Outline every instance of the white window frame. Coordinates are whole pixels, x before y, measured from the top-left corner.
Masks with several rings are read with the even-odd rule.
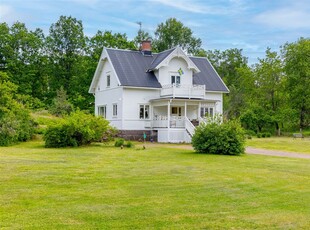
[[[213,106],[202,106],[200,109],[200,115],[202,118],[207,116],[205,115],[208,114],[208,116],[214,117],[215,115],[215,107]]]
[[[142,120],[146,120],[150,119],[150,105],[148,104],[139,104],[139,119]],[[142,115],[143,115],[141,118],[141,107],[142,109]],[[146,111],[146,106],[149,109],[147,110]]]
[[[107,105],[102,105],[98,106],[98,116],[103,116],[101,117],[106,118],[107,112]]]
[[[109,88],[110,88],[111,84],[111,76],[108,72],[107,76],[106,87]]]
[[[112,104],[112,109],[113,107],[112,114],[114,118],[118,116],[118,107],[117,103],[113,103],[115,104]]]
[[[170,79],[171,85],[175,85],[177,86],[181,85],[181,76],[176,72],[172,72],[174,73],[170,73]]]

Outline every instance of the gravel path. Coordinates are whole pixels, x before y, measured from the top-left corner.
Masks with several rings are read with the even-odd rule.
[[[295,158],[310,159],[310,155],[300,153],[288,152],[281,151],[277,150],[270,150],[254,148],[250,147],[246,147],[246,153],[251,154],[264,155],[275,156],[286,157]]]
[[[259,148],[246,147],[246,153],[249,154],[261,155],[274,156],[284,157],[295,158],[310,159],[310,154],[306,154],[291,152],[287,152],[276,150],[259,149]],[[147,142],[146,147],[155,147],[155,146],[159,147],[163,147],[176,148],[184,149],[193,150],[192,146],[191,145],[187,145],[175,144],[177,145],[169,144],[152,143],[148,143]]]

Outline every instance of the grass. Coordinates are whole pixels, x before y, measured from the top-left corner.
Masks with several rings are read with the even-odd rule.
[[[35,112],[31,113],[32,117],[39,125],[44,126],[52,125],[56,123],[59,119],[59,118],[55,116],[50,114],[48,111],[44,110]]]
[[[246,143],[247,146],[258,148],[268,149],[273,150],[277,150],[291,152],[296,152],[301,153],[310,154],[310,139],[308,138],[301,139],[299,138],[294,139],[290,137],[272,137],[270,138],[258,138],[248,139]]]
[[[144,150],[140,149],[121,149],[100,144],[79,148],[45,149],[39,140],[10,147],[0,147],[0,229],[256,229],[310,229],[310,160],[300,159],[247,155],[238,157],[197,154],[190,150],[174,149],[163,147],[148,147]]]

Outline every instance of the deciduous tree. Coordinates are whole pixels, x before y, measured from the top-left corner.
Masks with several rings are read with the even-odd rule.
[[[155,39],[153,43],[155,49],[159,52],[172,48],[176,46],[179,46],[189,54],[194,55],[199,51],[201,47],[201,43],[202,43],[200,38],[195,38],[191,29],[183,25],[183,23],[174,18],[168,18],[164,23],[160,23],[157,27],[155,34]]]
[[[308,127],[310,123],[310,38],[300,38],[297,42],[291,43],[287,43],[283,46],[282,51],[283,56],[285,61],[285,69],[287,76],[287,80],[286,89],[289,94],[290,103],[292,108],[296,111],[299,117],[299,127],[302,128]]]

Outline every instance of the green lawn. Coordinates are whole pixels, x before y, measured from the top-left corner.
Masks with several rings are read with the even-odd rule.
[[[197,154],[190,150],[174,149],[163,147],[149,147],[145,150],[137,149],[119,149],[98,144],[89,147],[58,149],[44,149],[42,141],[25,143],[11,147],[0,147],[0,229],[256,229],[310,229],[310,160],[252,155],[238,156],[224,156]]]
[[[267,149],[274,150],[286,151],[291,152],[296,152],[310,154],[310,138],[306,138],[302,139],[298,138],[294,139],[290,137],[274,137],[270,138],[255,138],[248,140],[247,139],[246,145],[251,147]]]

